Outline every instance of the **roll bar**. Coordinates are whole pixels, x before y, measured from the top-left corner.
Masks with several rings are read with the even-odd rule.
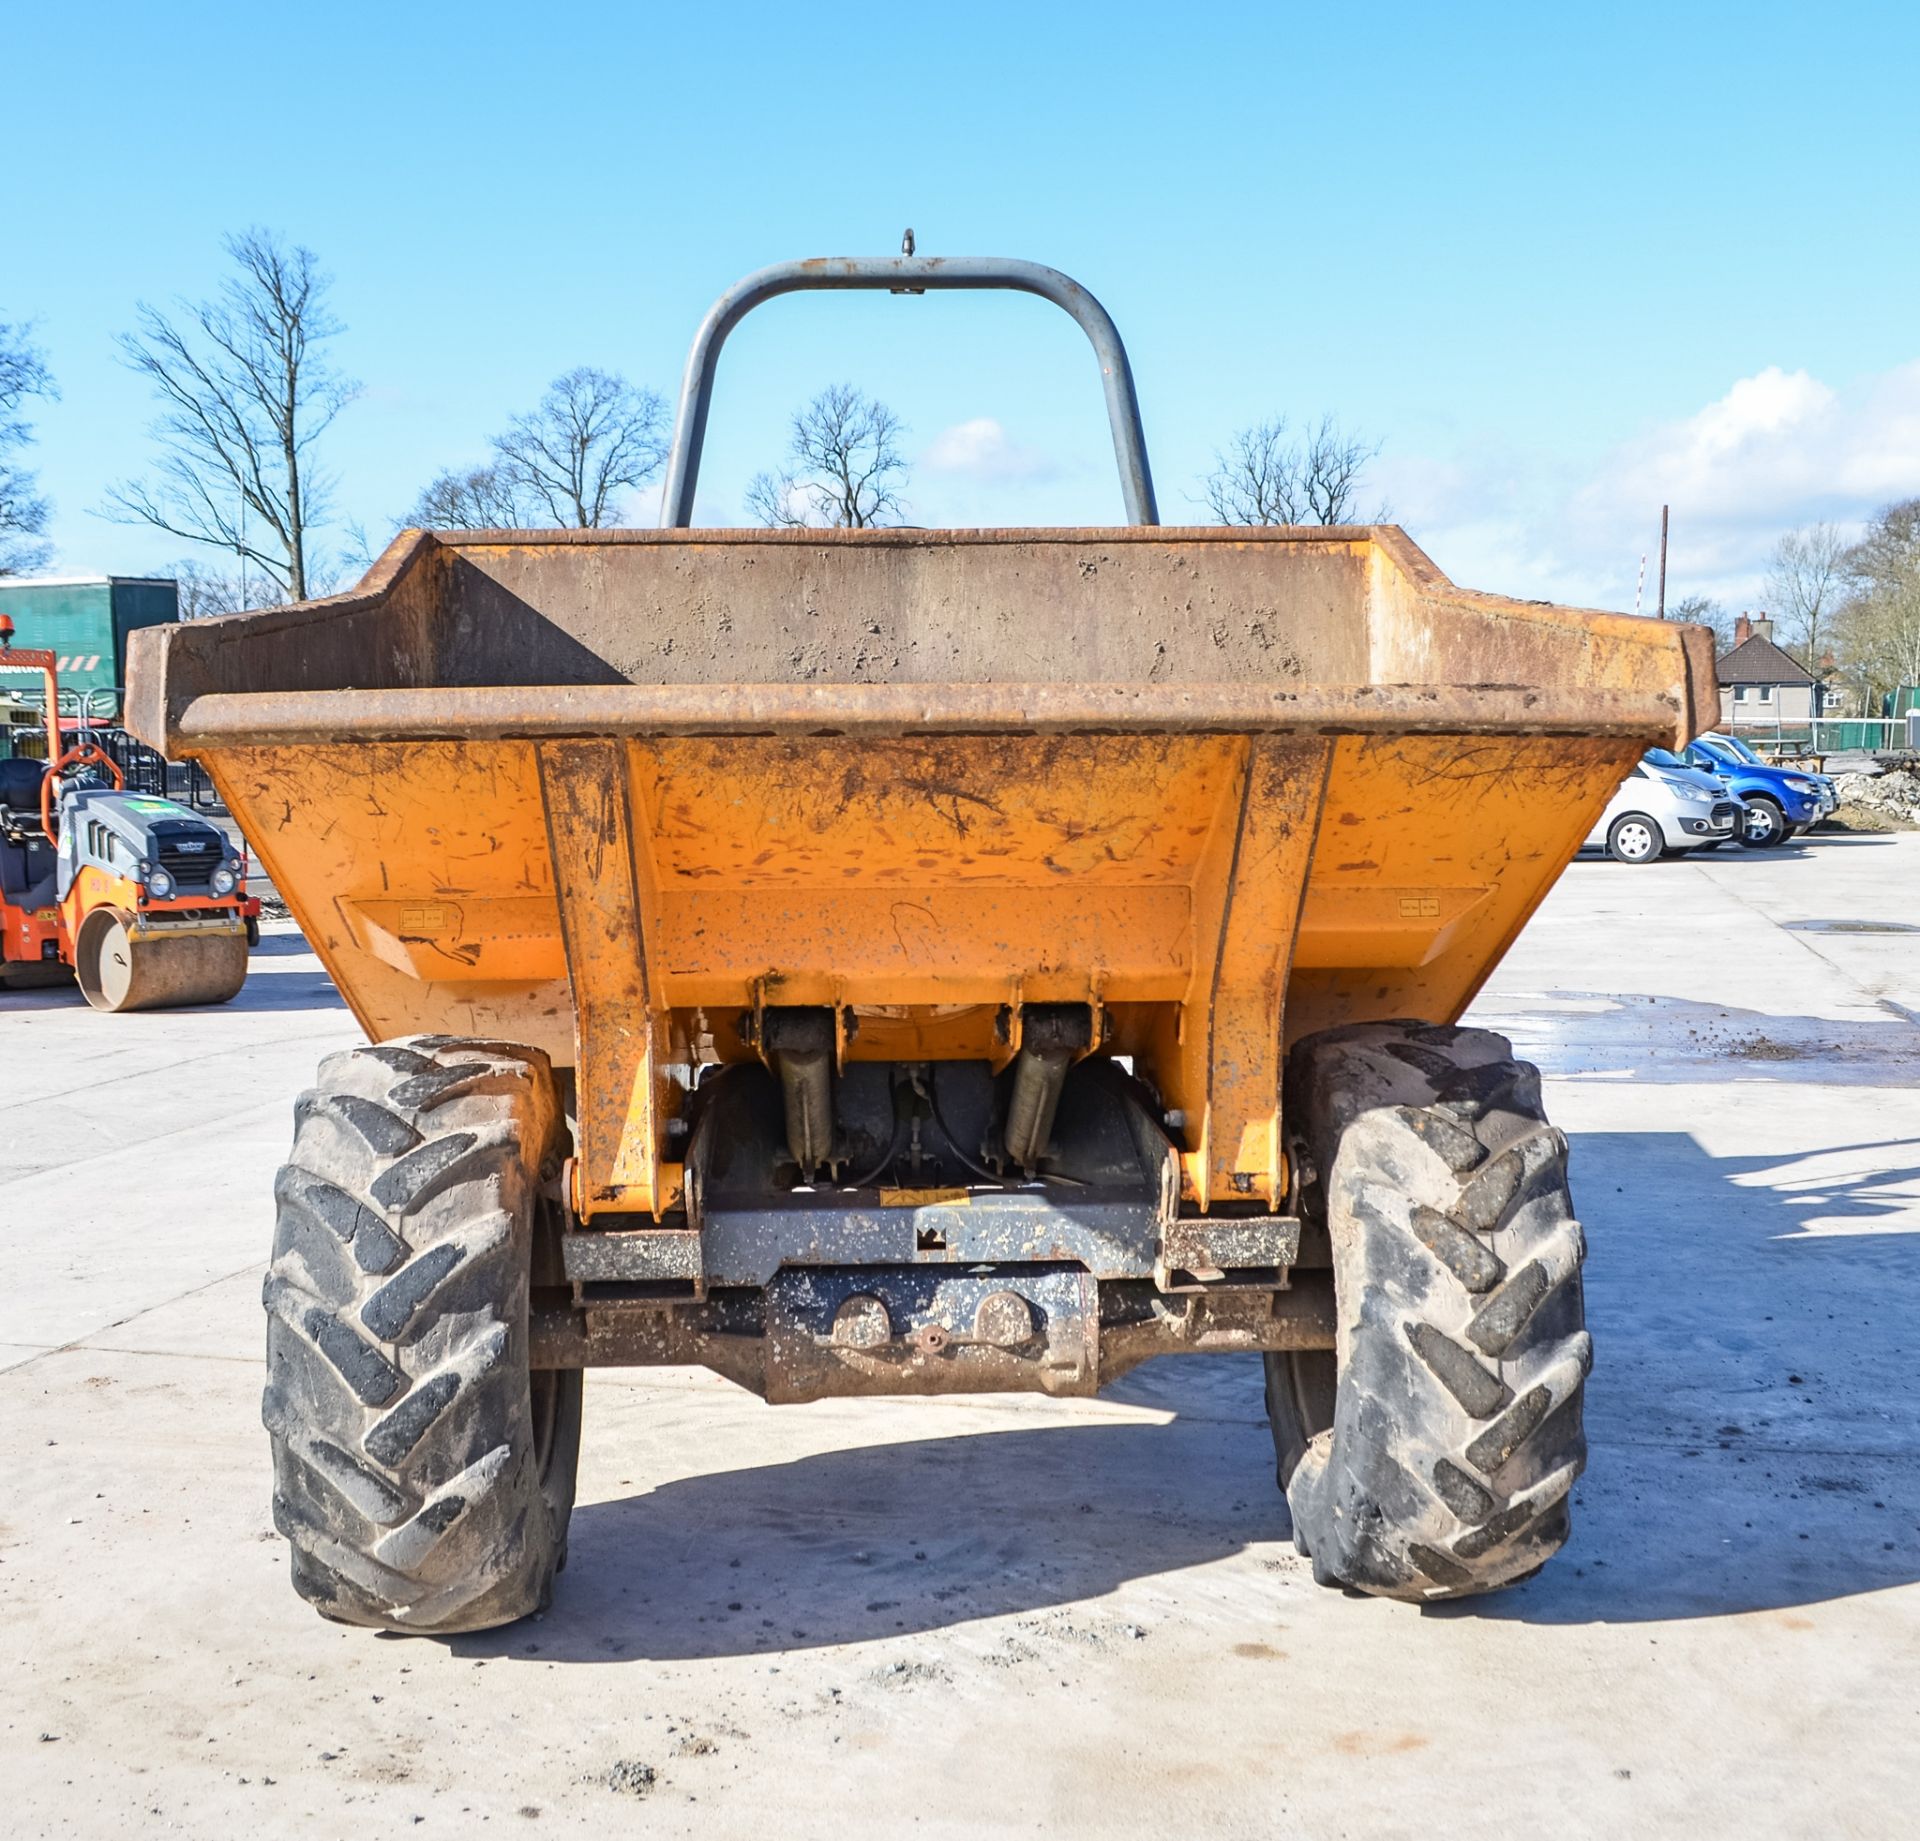
[[[776,296],[796,291],[862,289],[914,296],[932,290],[1012,290],[1038,295],[1067,311],[1088,335],[1100,367],[1128,524],[1156,525],[1159,521],[1137,398],[1124,344],[1109,314],[1085,288],[1057,269],[1024,260],[986,257],[819,257],[776,264],[745,276],[715,302],[696,333],[685,370],[669,461],[661,517],[662,529],[690,526],[717,361],[726,336],[751,309]]]

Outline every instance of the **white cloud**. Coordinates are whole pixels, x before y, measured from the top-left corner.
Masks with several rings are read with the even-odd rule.
[[[1482,451],[1448,462],[1386,456],[1377,471],[1406,526],[1456,580],[1492,590],[1629,608],[1641,555],[1649,555],[1646,606],[1651,609],[1660,506],[1673,507],[1669,598],[1701,591],[1740,605],[1756,600],[1773,545],[1783,531],[1821,519],[1853,528],[1889,500],[1920,493],[1920,361],[1836,389],[1804,372],[1771,367],[1737,381],[1716,401],[1620,444],[1591,469],[1576,472],[1537,456]]]
[[[991,417],[981,417],[955,424],[934,437],[919,457],[919,464],[929,472],[951,475],[986,484],[1029,483],[1056,477],[1060,468],[1044,451],[1011,440],[1001,422]]]

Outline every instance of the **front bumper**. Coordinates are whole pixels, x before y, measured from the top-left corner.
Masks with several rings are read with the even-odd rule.
[[[191,935],[243,934],[248,932],[247,916],[242,905],[237,903],[227,907],[189,906],[178,904],[169,907],[145,906],[131,916],[129,931],[134,939],[173,938]]]
[[[1837,803],[1829,793],[1803,794],[1785,786],[1769,790],[1769,796],[1773,797],[1781,807],[1785,821],[1792,826],[1803,828],[1817,822],[1831,813]]]
[[[1739,829],[1742,809],[1737,802],[1719,800],[1710,807],[1686,811],[1674,817],[1662,820],[1662,828],[1668,845],[1682,848],[1734,837]]]

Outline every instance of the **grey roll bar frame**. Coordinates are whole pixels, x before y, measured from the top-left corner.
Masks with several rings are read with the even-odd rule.
[[[661,528],[689,528],[719,353],[728,335],[750,310],[779,295],[798,291],[864,289],[915,295],[932,290],[1013,290],[1040,296],[1068,312],[1087,335],[1099,362],[1128,524],[1157,526],[1159,519],[1135,388],[1123,341],[1110,315],[1090,292],[1059,270],[1037,263],[1011,258],[897,256],[804,259],[775,264],[745,276],[715,302],[694,337],[683,379],[661,510]]]

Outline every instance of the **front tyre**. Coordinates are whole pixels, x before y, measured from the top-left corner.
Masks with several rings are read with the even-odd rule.
[[[1268,1356],[1268,1395],[1281,1474],[1299,1545],[1321,1582],[1417,1602],[1497,1590],[1536,1571],[1567,1539],[1569,1490],[1586,1462],[1581,1408],[1592,1345],[1584,1329],[1580,1271],[1585,1246],[1567,1195],[1565,1138],[1543,1119],[1537,1073],[1491,1031],[1378,1022],[1327,1031],[1299,1042],[1289,1056],[1286,1103],[1305,1140],[1308,1208],[1324,1211],[1334,1260],[1339,1329],[1336,1356]]]
[[[511,1045],[423,1036],[341,1052],[322,1062],[315,1087],[298,1100],[293,1154],[277,1175],[275,1249],[265,1286],[269,1374],[262,1407],[275,1463],[274,1523],[290,1543],[294,1587],[327,1617],[346,1623],[441,1634],[492,1628],[542,1608],[563,1558],[579,1448],[581,1373],[529,1370],[529,1281],[535,1239],[553,1226],[541,1189],[565,1155],[565,1128],[546,1055]]]
[[[1659,860],[1665,848],[1664,837],[1656,820],[1642,814],[1628,813],[1615,820],[1608,832],[1606,849],[1615,861],[1631,864],[1643,864]]]
[[[1747,847],[1755,849],[1773,848],[1783,842],[1787,834],[1787,826],[1782,806],[1769,797],[1761,795],[1746,798],[1741,841]]]

